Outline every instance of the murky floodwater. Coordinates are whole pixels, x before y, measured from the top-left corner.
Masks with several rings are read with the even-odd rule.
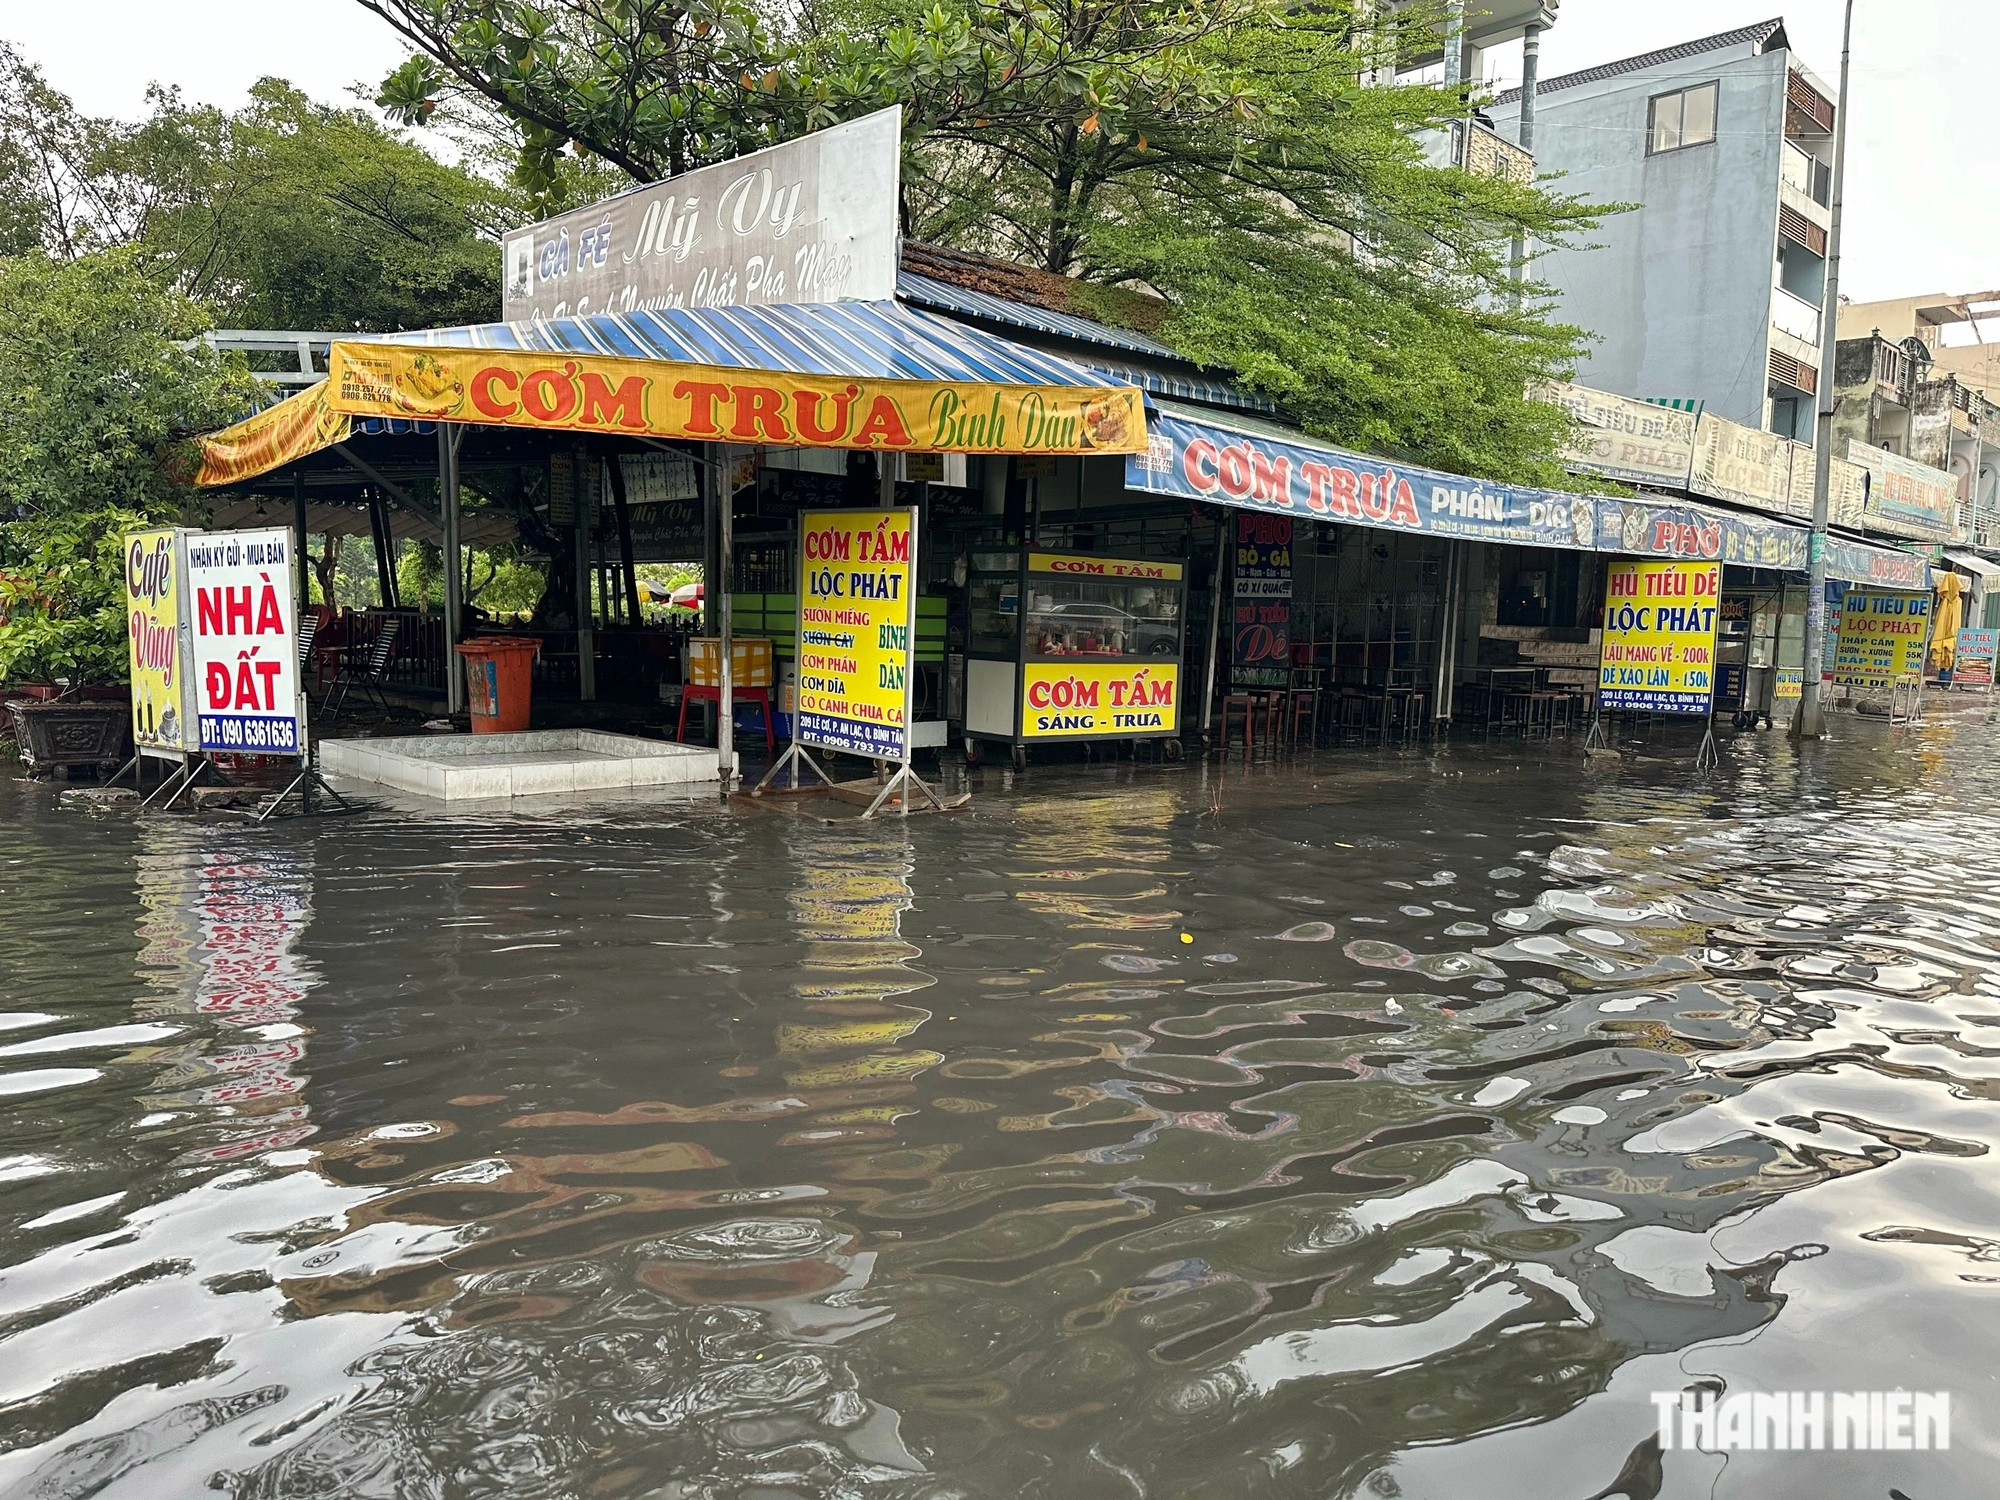
[[[1798,757],[1771,735],[1740,739],[1709,778],[1669,755],[1582,764],[1574,744],[1326,757],[1295,769],[984,772],[973,816],[882,824],[672,805],[486,821],[381,816],[309,826],[87,815],[0,780],[0,1494],[57,1497],[998,1497],[1940,1497],[1995,1493],[2000,1451],[2000,968],[2000,729],[1973,713],[1903,732],[1841,720],[1841,742]],[[1950,1452],[1659,1454],[1651,1395],[1706,1383],[1734,1391],[1950,1390]]]

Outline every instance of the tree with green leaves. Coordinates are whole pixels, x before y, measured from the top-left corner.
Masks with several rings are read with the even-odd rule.
[[[461,166],[449,165],[361,110],[320,105],[278,79],[261,80],[238,112],[185,104],[174,90],[154,89],[147,119],[125,122],[85,117],[12,49],[0,42],[0,254],[39,250],[59,262],[122,245],[135,247],[152,278],[177,292],[205,301],[228,326],[380,331],[489,320],[499,315],[497,234],[532,211],[527,197]]]
[[[1524,395],[1535,382],[1568,373],[1584,335],[1554,321],[1544,290],[1514,279],[1511,242],[1574,243],[1602,210],[1551,189],[1434,164],[1442,134],[1476,107],[1472,89],[1378,82],[1437,39],[1422,8],[1403,7],[1386,28],[1355,0],[1214,0],[1199,8],[1172,0],[815,0],[771,23],[740,0],[358,0],[396,26],[419,52],[386,81],[379,102],[406,121],[480,104],[515,122],[523,171],[533,176],[572,154],[613,165],[635,180],[653,180],[893,103],[904,107],[903,224],[914,239],[1026,262],[1076,280],[1075,304],[1112,323],[1136,319],[1193,358],[1234,372],[1314,433],[1496,479],[1567,482],[1553,458],[1570,426],[1564,414]]]
[[[187,296],[161,289],[130,249],[86,254],[62,263],[37,252],[0,259],[0,681],[61,676],[74,680],[121,681],[125,673],[121,534],[133,526],[177,518],[192,499],[180,446],[193,434],[224,425],[253,408],[260,396],[238,357],[220,355],[198,338],[209,326],[206,310]]]

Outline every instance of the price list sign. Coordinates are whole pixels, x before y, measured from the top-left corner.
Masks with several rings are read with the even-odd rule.
[[[799,616],[796,706],[797,738],[803,744],[908,764],[909,760],[917,545],[917,512],[913,507],[888,510],[804,511],[800,518]]]
[[[1609,564],[1600,662],[1599,703],[1602,709],[1698,715],[1711,713],[1721,564],[1717,562],[1658,562],[1621,558]]]

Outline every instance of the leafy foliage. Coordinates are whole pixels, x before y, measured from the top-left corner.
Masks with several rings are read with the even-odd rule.
[[[164,290],[147,273],[136,250],[120,250],[58,263],[36,253],[0,261],[0,515],[59,516],[92,513],[109,504],[151,519],[176,515],[191,493],[163,457],[179,439],[227,424],[258,403],[258,393],[239,361],[198,341],[210,323],[206,309],[182,294]]]
[[[44,515],[0,525],[0,682],[63,680],[71,685],[123,683],[129,672],[122,533],[145,524],[146,516],[113,505],[88,511]]]
[[[132,124],[84,117],[11,49],[0,43],[0,254],[39,251],[65,262],[108,247],[135,246],[151,276],[177,292],[205,301],[231,326],[381,331],[492,319],[498,315],[498,230],[528,214],[527,200],[463,168],[448,165],[359,111],[318,105],[281,80],[262,79],[238,113],[185,105],[174,90],[153,90],[149,118]]]
[[[544,191],[558,177],[563,149],[574,146],[643,181],[675,174],[777,140],[787,122],[761,101],[783,81],[776,67],[785,55],[758,9],[735,0],[358,0],[403,35],[418,52],[387,78],[377,103],[407,124],[427,123],[453,94],[471,95],[500,111],[519,128],[519,178],[528,187]]]

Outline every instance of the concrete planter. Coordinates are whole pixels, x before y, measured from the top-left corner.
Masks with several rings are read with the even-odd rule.
[[[25,767],[34,775],[52,775],[65,780],[73,768],[92,767],[105,777],[116,771],[127,759],[130,707],[119,703],[10,701],[6,705]]]

